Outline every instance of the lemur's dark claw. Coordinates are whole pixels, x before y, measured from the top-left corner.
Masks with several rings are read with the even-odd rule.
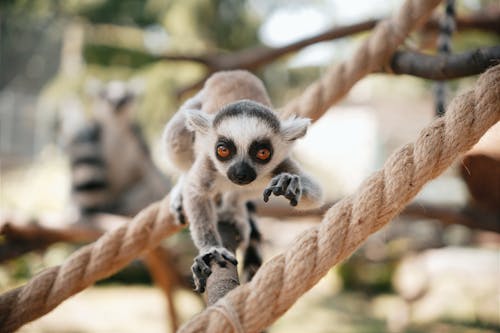
[[[211,274],[211,270],[209,264],[209,260],[205,260],[205,258],[199,256],[194,259],[194,263],[192,267],[194,272],[199,274],[196,274],[202,276],[200,275],[208,276]]]
[[[237,265],[238,263],[237,259],[232,255],[230,256],[228,256],[224,253],[222,253],[222,257],[233,264],[233,265]]]
[[[226,261],[222,255],[221,253],[214,251],[215,252],[208,253],[205,255],[206,261],[210,262],[210,259],[212,259],[221,267],[225,267],[226,265]]]
[[[208,270],[208,275],[206,268],[202,268],[205,264],[201,259],[201,263],[196,257],[195,261],[191,267],[192,272],[193,274],[193,278],[195,286],[194,290],[197,292],[202,293],[204,292],[206,283],[206,277],[210,275],[211,271],[209,267]]]
[[[272,192],[272,188],[266,188],[263,193],[263,198],[264,202],[268,202],[270,196]]]
[[[228,250],[222,247],[214,247],[202,252],[196,257],[194,258],[194,262],[191,268],[195,285],[195,291],[202,293],[205,291],[206,281],[212,272],[210,268],[210,265],[213,259],[220,267],[225,267],[228,261],[235,265],[238,263],[234,255]]]
[[[282,173],[272,179],[268,187],[263,192],[264,201],[268,202],[270,195],[273,194],[277,196],[283,195],[288,200],[293,207],[297,205],[302,193],[302,190],[299,176],[287,173]]]

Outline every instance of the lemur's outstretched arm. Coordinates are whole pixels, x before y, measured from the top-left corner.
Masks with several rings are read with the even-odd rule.
[[[221,246],[221,240],[217,232],[216,225],[217,219],[215,205],[212,198],[214,189],[213,186],[216,171],[210,166],[212,162],[207,158],[202,159],[197,159],[188,174],[184,183],[183,190],[184,206],[186,214],[190,223],[190,228],[193,240],[197,248],[201,250],[213,247]]]
[[[265,203],[267,202],[271,194],[278,196],[282,195],[289,200],[291,205],[295,206],[299,209],[310,209],[319,207],[322,203],[322,191],[319,185],[303,171],[296,162],[289,158],[287,158],[272,171],[273,177],[269,185],[264,191],[263,195]]]
[[[216,171],[208,157],[197,159],[190,171],[184,184],[183,193],[185,212],[190,223],[190,229],[192,238],[194,243],[199,250],[199,255],[195,258],[191,269],[196,278],[195,281],[197,291],[204,292],[207,277],[211,274],[210,264],[211,260],[215,260],[220,266],[226,266],[225,259],[236,265],[237,261],[235,255],[223,247],[221,239],[217,229],[217,214],[213,196],[215,193],[214,183]]]

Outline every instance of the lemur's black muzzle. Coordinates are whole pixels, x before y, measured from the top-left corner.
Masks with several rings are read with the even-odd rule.
[[[254,169],[248,163],[244,162],[238,162],[230,167],[227,173],[228,178],[233,182],[239,185],[245,185],[250,183],[256,179],[256,173]]]

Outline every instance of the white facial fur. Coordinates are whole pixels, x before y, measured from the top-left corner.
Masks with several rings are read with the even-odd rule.
[[[230,166],[235,162],[244,161],[250,164],[255,170],[257,174],[257,179],[262,176],[270,173],[289,153],[292,143],[291,141],[285,141],[280,133],[274,133],[270,127],[260,119],[253,117],[232,117],[223,120],[216,129],[211,130],[207,139],[210,143],[208,146],[210,156],[213,161],[215,166],[220,173],[225,174]],[[249,155],[249,149],[252,142],[263,139],[267,139],[271,142],[273,153],[269,162],[265,164],[255,163]],[[224,162],[219,161],[215,156],[215,149],[217,141],[221,136],[232,140],[236,147],[237,153],[230,161]]]
[[[196,110],[187,111],[188,127],[197,132],[196,147],[197,152],[206,154],[210,157],[219,173],[225,176],[230,166],[237,162],[245,161],[255,169],[258,179],[270,174],[289,154],[295,140],[305,135],[311,120],[303,118],[293,118],[281,121],[278,133],[265,121],[258,117],[245,115],[228,117],[221,120],[214,129],[212,125],[213,116]],[[269,162],[264,164],[255,162],[249,155],[249,149],[252,142],[261,140],[268,139],[272,146],[272,156]],[[236,148],[236,153],[229,161],[219,161],[216,156],[215,152],[217,143],[221,137],[232,140]]]

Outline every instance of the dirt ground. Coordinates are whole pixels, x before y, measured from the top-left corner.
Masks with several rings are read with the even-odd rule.
[[[357,293],[336,293],[335,279],[332,274],[324,279],[305,296],[267,331],[273,333],[325,333],[329,332],[352,333],[406,332],[413,333],[427,332],[434,333],[493,333],[497,331],[492,328],[475,328],[461,324],[445,322],[406,327],[397,329],[391,323],[396,318],[388,318],[386,313],[392,313],[397,316],[401,315],[401,305],[395,297],[387,295],[376,300]],[[23,327],[18,333],[109,333],[113,332],[130,333],[135,332],[162,333],[169,332],[165,314],[164,299],[159,289],[150,287],[132,286],[106,286],[90,288],[66,301],[55,310],[42,318]],[[186,291],[176,293],[177,306],[183,321],[187,320],[204,306],[197,297]]]

